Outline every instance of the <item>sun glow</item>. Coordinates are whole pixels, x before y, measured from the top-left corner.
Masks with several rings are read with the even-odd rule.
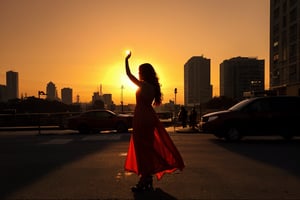
[[[98,76],[96,79],[99,80],[99,84],[103,84],[103,93],[109,93],[113,94],[113,101],[117,104],[123,100],[120,98],[124,98],[123,99],[124,104],[135,103],[135,93],[137,89],[137,86],[132,82],[130,80],[126,74],[125,66],[123,60],[121,60],[115,63],[108,63],[104,66],[106,67],[98,68],[101,69],[97,72]],[[134,66],[133,68],[132,66],[132,71],[133,75],[136,75]]]
[[[125,89],[131,91],[129,92],[134,92],[136,91],[138,87],[131,81],[130,80],[127,76],[126,74],[122,74],[120,78],[121,83],[124,88]]]
[[[138,87],[132,82],[130,80],[127,76],[126,74],[121,74],[120,78],[121,86],[120,88],[121,90],[120,102],[122,101],[125,105],[128,104],[134,104],[135,102],[135,93]]]
[[[131,50],[125,50],[125,52],[126,56],[130,54],[131,52]]]

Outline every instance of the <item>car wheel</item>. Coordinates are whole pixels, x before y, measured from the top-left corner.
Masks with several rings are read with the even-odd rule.
[[[128,132],[128,128],[127,127],[124,123],[120,122],[119,124],[118,122],[116,129],[118,133],[127,132]]]
[[[294,136],[293,130],[288,129],[286,128],[282,128],[280,131],[280,135],[286,140],[291,140]]]
[[[89,134],[90,132],[90,130],[88,126],[86,125],[80,125],[78,129],[79,133],[82,134]]]
[[[282,135],[282,137],[286,140],[292,140],[293,139],[293,135]]]
[[[229,127],[231,128],[228,128],[226,133],[225,138],[227,141],[237,141],[241,139],[241,135],[238,129],[234,127]]]
[[[288,125],[286,126],[282,126],[276,129],[279,130],[279,135],[286,140],[291,140],[297,133],[294,128],[290,128],[293,127]]]
[[[214,136],[221,139],[222,137],[223,139],[223,135],[216,133],[215,132]]]
[[[97,134],[101,131],[99,130],[96,129],[89,131],[93,134]]]

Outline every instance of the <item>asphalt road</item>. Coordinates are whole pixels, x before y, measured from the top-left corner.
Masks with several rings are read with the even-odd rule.
[[[165,199],[170,200],[185,199],[300,199],[300,137],[288,142],[279,137],[245,138],[240,143],[228,143],[218,139],[211,135],[200,133],[183,132],[179,133],[169,129],[172,138],[182,155],[186,166],[185,170],[165,175],[161,181],[154,180],[155,191],[137,194],[131,192],[129,188],[137,183],[138,177],[134,174],[124,172],[123,167],[129,140],[130,134],[120,134],[112,133],[81,135],[73,131],[45,130],[40,134],[36,131],[20,131],[0,132],[0,200],[15,199],[58,199],[65,200],[76,199],[80,200],[87,199]]]

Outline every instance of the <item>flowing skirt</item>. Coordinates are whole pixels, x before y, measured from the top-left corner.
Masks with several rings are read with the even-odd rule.
[[[134,172],[139,175],[155,175],[159,181],[165,173],[171,173],[177,170],[182,170],[184,167],[184,163],[182,158],[178,150],[174,144],[168,133],[163,125],[158,118],[153,108],[136,108],[135,113],[133,124],[133,132],[131,135],[128,151],[124,166],[126,171]]]

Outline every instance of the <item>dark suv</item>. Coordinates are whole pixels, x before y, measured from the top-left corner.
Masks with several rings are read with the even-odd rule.
[[[270,96],[268,97],[256,97],[243,100],[227,110],[209,113],[202,116],[199,125],[200,129],[205,133],[212,133],[217,137],[232,141],[241,139],[243,136],[280,135],[286,139],[291,139],[293,136],[300,135],[300,127],[299,123],[300,115],[300,96]]]

